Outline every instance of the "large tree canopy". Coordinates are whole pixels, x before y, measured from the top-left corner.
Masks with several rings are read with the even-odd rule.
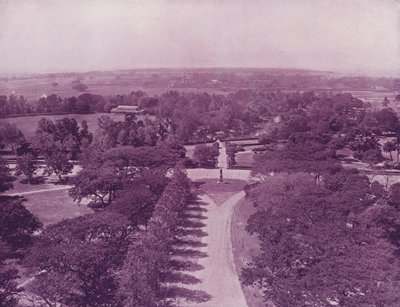
[[[262,183],[250,192],[259,210],[248,221],[247,230],[258,235],[261,242],[261,255],[253,259],[254,264],[243,271],[243,279],[245,283],[257,283],[263,288],[265,299],[271,299],[278,306],[294,306],[303,305],[324,306],[332,303],[347,306],[395,306],[400,298],[395,289],[400,285],[399,274],[399,260],[395,254],[396,247],[387,240],[380,225],[372,223],[365,213],[373,207],[376,196],[367,178],[353,173],[340,173],[326,175],[324,183],[317,183],[307,174],[276,175]]]
[[[55,301],[66,305],[83,306],[118,306],[118,300],[116,296],[117,283],[116,278],[116,271],[122,263],[128,246],[128,237],[130,233],[127,219],[120,214],[108,212],[101,212],[63,221],[57,224],[48,226],[36,240],[30,252],[24,262],[25,266],[47,271],[40,275],[29,289],[39,296],[49,301]]]
[[[0,202],[0,237],[11,246],[16,249],[22,247],[26,247],[31,243],[32,235],[35,231],[40,229],[42,225],[38,219],[38,218],[31,214],[23,205],[21,200],[8,199]]]
[[[91,198],[102,206],[108,205],[115,197],[115,192],[122,189],[126,185],[131,183],[144,172],[150,169],[163,168],[164,170],[163,176],[165,176],[166,169],[175,165],[181,158],[180,152],[164,146],[144,146],[140,147],[121,146],[111,149],[100,155],[96,155],[91,161],[87,162],[85,166],[71,182],[75,185],[70,191],[71,196],[76,200],[80,201],[84,198]]]

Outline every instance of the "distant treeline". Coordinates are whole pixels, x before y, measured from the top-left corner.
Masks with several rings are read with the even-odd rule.
[[[105,96],[86,93],[76,96],[67,97],[63,98],[55,94],[47,96],[43,96],[36,100],[29,101],[22,95],[0,95],[0,118],[13,117],[24,115],[39,114],[43,115],[68,114],[76,114],[93,113],[97,112],[102,113],[104,112],[109,113],[111,109],[119,105],[139,105],[143,107],[151,108],[158,105],[158,99],[155,97],[150,97],[140,90],[126,95]]]
[[[62,98],[54,94],[42,97],[36,101],[27,101],[24,96],[8,95],[10,96],[2,95],[0,97],[0,117],[12,117],[17,115],[32,114],[59,114],[80,113],[103,112],[106,101],[102,96],[86,93],[76,97],[74,96],[66,98]]]
[[[140,90],[122,95],[104,96],[85,93],[78,96],[62,98],[54,94],[42,97],[36,101],[27,102],[23,96],[0,96],[0,117],[9,117],[28,114],[64,114],[107,113],[119,105],[138,106],[142,113],[155,115],[161,129],[169,128],[179,140],[185,143],[194,143],[211,141],[218,137],[225,139],[255,136],[257,131],[262,130],[265,123],[278,116],[283,120],[288,112],[299,112],[311,105],[334,106],[330,116],[339,117],[341,113],[350,113],[352,118],[361,119],[371,113],[371,105],[354,97],[349,93],[335,93],[328,92],[318,93],[311,91],[285,93],[278,91],[239,90],[233,93],[222,95],[205,93],[169,91],[159,95],[151,96]],[[385,110],[384,113],[394,113],[389,110],[390,101],[386,99],[381,103]],[[381,127],[387,130],[393,131],[392,127]],[[382,122],[382,119],[377,118],[378,122]],[[323,107],[321,113],[325,112]]]

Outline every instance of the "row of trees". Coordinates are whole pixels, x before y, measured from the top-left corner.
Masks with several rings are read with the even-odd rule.
[[[173,131],[179,140],[184,142],[191,141],[202,141],[210,139],[218,133],[223,133],[227,135],[243,136],[255,132],[259,124],[269,117],[286,113],[291,110],[297,110],[306,108],[318,100],[321,105],[326,104],[326,109],[320,108],[320,111],[325,112],[324,116],[335,120],[333,112],[326,112],[328,108],[333,109],[334,113],[354,113],[353,107],[359,108],[363,106],[362,101],[354,98],[349,94],[338,94],[334,95],[325,93],[317,95],[313,92],[297,93],[288,93],[248,90],[241,90],[227,95],[211,95],[207,93],[182,93],[175,91],[170,91],[158,96],[149,96],[141,91],[132,92],[128,95],[119,95],[107,97],[85,93],[77,97],[62,98],[54,94],[42,97],[34,104],[33,111],[41,113],[64,113],[108,112],[117,105],[137,105],[148,113],[156,115],[161,125]],[[340,125],[340,121],[335,125]]]
[[[192,198],[190,183],[183,171],[179,167],[174,169],[171,179],[159,175],[155,169],[146,171],[133,182],[127,184],[125,188],[119,192],[115,200],[103,210],[93,214],[63,221],[47,227],[34,243],[23,263],[32,272],[43,272],[35,277],[35,281],[29,286],[30,290],[50,307],[58,303],[77,306],[158,306],[165,299],[163,288],[164,278],[171,266],[170,262],[172,244],[179,228],[178,226],[183,210]]]
[[[191,201],[193,196],[191,192],[190,183],[183,170],[179,168],[175,168],[171,180],[165,189],[163,194],[155,206],[153,214],[149,221],[147,229],[141,235],[139,238],[131,243],[126,259],[122,268],[120,294],[126,306],[162,306],[166,304],[168,289],[166,282],[166,278],[168,274],[172,269],[171,265],[173,246],[176,238],[180,235],[181,223],[184,210]]]
[[[16,160],[17,164],[16,173],[17,175],[21,173],[25,175],[28,182],[32,182],[39,165],[36,159],[40,158],[44,159],[46,166],[44,173],[50,175],[54,173],[62,180],[62,176],[66,175],[72,170],[73,166],[70,160],[76,160],[83,150],[89,146],[93,139],[93,135],[88,129],[86,121],[82,121],[80,126],[74,118],[63,118],[54,122],[43,117],[38,123],[38,127],[34,137],[31,142],[26,141],[20,130],[13,124],[5,124],[4,127],[9,127],[2,133],[0,125],[0,135],[5,141],[5,145],[8,145],[17,156]],[[6,135],[7,131],[19,137],[11,141],[7,142],[10,137]]]
[[[48,96],[44,96],[39,99],[33,104],[35,112],[40,113],[79,113],[102,112],[106,112],[105,107],[108,101],[102,96],[88,93],[84,93],[76,97],[74,96],[63,98],[60,97],[55,94],[52,94]]]
[[[34,112],[34,107],[21,95],[22,96],[12,95],[8,96],[4,95],[0,95],[0,118],[2,117],[6,117],[10,115],[19,114],[29,114]]]
[[[78,113],[101,112],[109,112],[116,104],[100,95],[96,95],[88,93],[84,93],[76,97],[74,96],[62,98],[54,94],[47,96],[43,96],[35,101],[27,101],[22,95],[18,96],[12,94],[8,96],[4,95],[0,95],[0,118],[18,115],[41,113],[57,114],[64,113]]]
[[[125,121],[115,121],[108,116],[102,116],[98,121],[98,128],[95,138],[88,128],[86,121],[82,121],[79,125],[74,118],[63,118],[54,122],[46,118],[42,118],[39,123],[34,137],[29,143],[15,124],[8,123],[0,124],[0,148],[6,149],[17,155],[17,173],[23,173],[28,181],[32,181],[39,166],[37,162],[38,157],[44,159],[46,166],[44,174],[56,174],[60,180],[72,170],[73,166],[71,161],[79,159],[85,160],[85,152],[90,156],[97,156],[112,148],[120,146],[143,147],[152,147],[156,145],[162,145],[166,148],[173,148],[181,158],[185,156],[185,149],[166,127],[151,120],[137,121],[133,116],[126,116]],[[171,158],[167,153],[164,160],[161,156],[161,161]],[[95,139],[95,144],[85,151],[92,143]],[[150,152],[149,160],[154,159]],[[160,153],[166,153],[161,149]]]

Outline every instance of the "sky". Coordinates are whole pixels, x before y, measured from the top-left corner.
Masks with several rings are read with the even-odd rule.
[[[377,75],[400,75],[400,0],[174,0],[0,0],[0,73],[40,73],[142,68],[197,67],[251,67],[300,68]]]

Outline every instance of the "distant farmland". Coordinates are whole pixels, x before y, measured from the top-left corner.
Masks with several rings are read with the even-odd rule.
[[[31,101],[39,99],[43,95],[55,94],[63,98],[65,97],[78,96],[85,92],[104,96],[121,95],[127,95],[134,91],[142,90],[149,95],[160,95],[168,91],[173,90],[184,92],[202,92],[206,91],[210,93],[219,94],[227,94],[225,90],[219,89],[196,87],[174,88],[167,85],[161,86],[145,86],[142,80],[115,80],[115,76],[111,73],[107,76],[102,76],[84,79],[82,82],[89,87],[83,92],[72,89],[72,83],[76,78],[72,77],[44,78],[46,77],[10,80],[6,82],[0,80],[0,95],[9,95],[13,93],[16,95],[22,95],[26,98]],[[53,85],[55,83],[58,85]]]

